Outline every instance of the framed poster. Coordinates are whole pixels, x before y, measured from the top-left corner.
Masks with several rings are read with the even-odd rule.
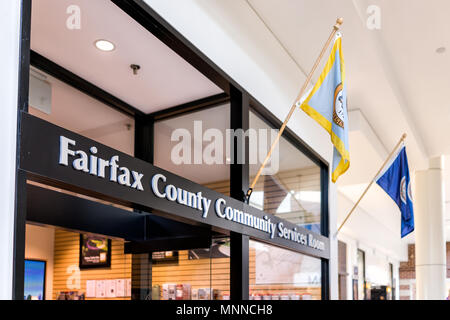
[[[87,268],[109,268],[111,265],[111,240],[105,237],[97,235],[89,234],[80,234],[80,244],[79,265],[80,269]]]
[[[45,300],[45,291],[46,269],[46,262],[38,260],[25,260],[24,285],[24,300]]]

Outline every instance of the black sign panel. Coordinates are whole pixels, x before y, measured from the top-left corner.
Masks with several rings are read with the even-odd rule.
[[[66,187],[77,192],[90,194],[127,204],[170,217],[175,217],[210,225],[217,228],[245,234],[257,239],[318,257],[329,258],[329,242],[327,238],[267,213],[152,165],[77,134],[25,113],[22,113],[20,168],[27,171],[31,179],[44,180],[52,184]]]

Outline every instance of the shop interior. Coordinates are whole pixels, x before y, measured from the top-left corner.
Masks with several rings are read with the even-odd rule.
[[[226,153],[215,154],[216,164],[194,164],[174,163],[172,154],[177,142],[173,138],[175,131],[181,128],[193,133],[201,122],[200,142],[195,134],[191,138],[193,159],[196,146],[206,148],[210,143],[201,135],[210,128],[225,134],[230,125],[230,106],[228,94],[111,1],[107,0],[33,0],[31,26],[31,51],[29,113],[40,118],[132,156],[136,156],[136,118],[151,115],[154,120],[152,137],[153,163],[159,167],[226,195],[230,194],[230,168]],[[153,215],[119,203],[107,201],[71,190],[59,188],[29,179],[29,213],[27,217],[25,253],[25,299],[52,300],[120,300],[141,299],[164,300],[230,300],[230,237],[226,232]],[[261,178],[253,193],[251,205],[319,233],[321,229],[321,168],[284,136],[280,141],[278,170]],[[302,300],[321,299],[321,259],[281,248],[251,239],[249,247],[249,299],[260,300]],[[121,236],[93,232],[76,225],[43,223],[39,215],[45,208],[60,215],[76,213],[94,217],[97,209],[115,214],[150,215],[150,223],[159,227],[153,246],[141,248],[133,245],[126,235],[126,230],[120,230]],[[249,123],[256,130],[272,128],[271,124],[255,111],[251,111]],[[205,241],[170,242],[184,234],[205,234]],[[54,203],[43,199],[38,189],[58,194]],[[259,164],[250,162],[250,177],[256,173]]]

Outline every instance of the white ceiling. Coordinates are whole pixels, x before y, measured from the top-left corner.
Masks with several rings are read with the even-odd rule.
[[[110,1],[106,0],[41,0],[33,1],[32,14],[32,27],[31,48],[42,55],[144,112],[149,113],[223,92],[223,91],[175,53]],[[81,10],[81,29],[72,31],[66,27],[66,20],[71,16],[65,12],[70,5],[78,5]],[[104,52],[97,50],[93,43],[99,39],[106,39],[112,41],[116,47],[113,52]],[[141,66],[137,76],[133,74],[129,64],[137,64]]]
[[[292,58],[303,73],[309,72],[337,17],[344,17],[342,29],[350,110],[359,110],[366,119],[373,133],[369,135],[361,130],[350,132],[350,148],[352,163],[349,171],[338,183],[339,192],[355,202],[386,156],[379,152],[381,146],[389,153],[404,132],[408,134],[406,144],[411,171],[427,169],[429,157],[450,154],[450,144],[445,137],[450,137],[450,101],[447,95],[450,84],[450,20],[448,16],[450,1],[446,0],[425,1],[421,0],[313,0],[245,0]],[[375,185],[361,204],[362,208],[390,229],[397,229],[399,221],[398,207]],[[368,16],[367,9],[369,5],[378,5],[381,10],[381,30],[368,30],[366,23]],[[446,167],[445,182],[450,185],[450,168]],[[443,54],[437,54],[436,49],[443,46],[448,50]],[[313,81],[318,78],[321,66],[314,76]],[[450,204],[450,192],[447,192],[447,204]]]

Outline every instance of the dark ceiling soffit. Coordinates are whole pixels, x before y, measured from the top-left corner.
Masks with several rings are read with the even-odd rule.
[[[187,237],[198,237],[211,236],[212,232],[210,226],[201,226],[193,225],[162,217],[151,214],[148,214],[146,218],[147,220],[147,224],[146,228],[148,231],[147,240],[166,238]]]
[[[149,114],[155,121],[161,120],[173,117],[188,113],[202,110],[220,105],[229,102],[229,96],[225,93],[221,93],[193,101],[176,106]]]
[[[36,52],[32,50],[30,52],[30,61],[31,65],[62,81],[101,102],[129,116],[141,115],[145,115],[143,112],[116,97],[73,73]]]
[[[146,241],[130,242],[126,242],[124,250],[126,254],[133,253],[133,254],[146,253],[154,251],[160,251],[183,250],[205,248],[210,248],[212,237],[210,236],[180,236],[182,237],[177,237],[159,238]]]
[[[40,187],[28,184],[27,187],[27,221],[30,222],[45,225],[50,225],[73,230],[81,230],[113,237],[122,238],[130,240],[142,240],[146,238],[145,231],[145,215],[140,214],[108,205]]]

